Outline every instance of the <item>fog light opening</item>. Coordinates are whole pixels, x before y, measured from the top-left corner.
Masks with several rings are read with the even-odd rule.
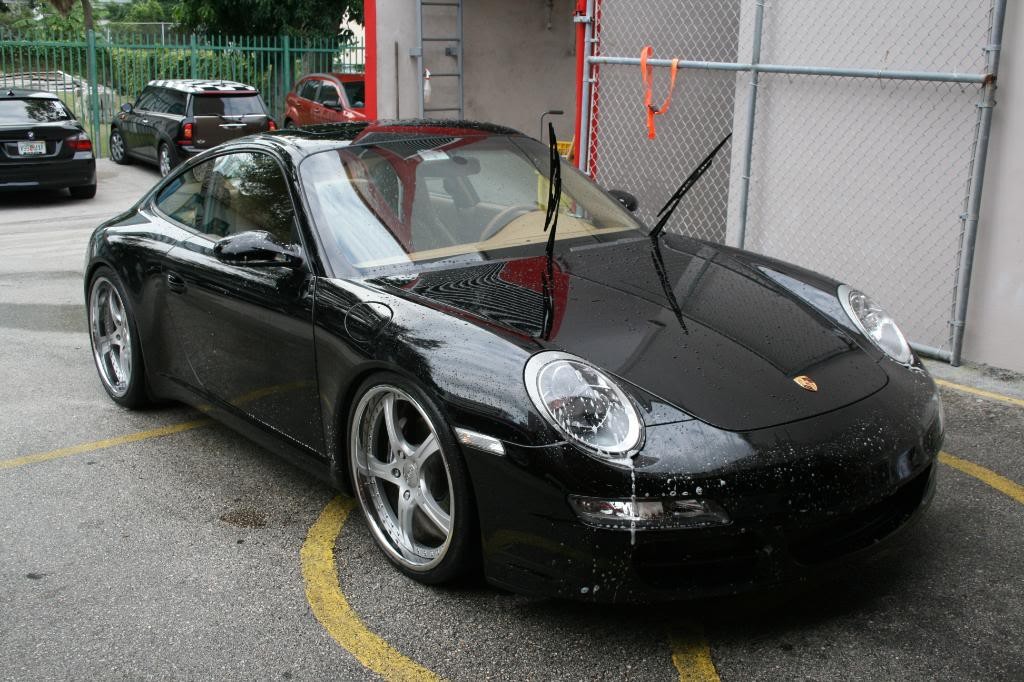
[[[715,502],[705,499],[652,498],[633,500],[629,498],[605,499],[572,495],[568,498],[571,506],[582,521],[588,525],[611,529],[686,529],[728,525],[731,521],[724,509]]]

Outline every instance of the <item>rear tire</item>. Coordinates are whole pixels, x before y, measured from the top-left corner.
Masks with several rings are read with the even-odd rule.
[[[118,129],[114,128],[111,132],[109,140],[110,158],[116,163],[120,165],[125,165],[131,162],[127,154],[127,145],[122,135]]]
[[[91,199],[95,197],[97,189],[96,184],[82,186],[72,187],[68,188],[72,198],[77,199]]]
[[[158,164],[161,176],[166,177],[178,165],[179,161],[176,151],[167,142],[161,142],[158,148]]]
[[[112,400],[126,408],[136,409],[149,404],[141,346],[133,312],[121,281],[110,268],[100,267],[94,273],[90,281],[87,312],[90,340],[94,361],[103,386]]]
[[[294,122],[290,119],[285,119],[284,123],[283,125],[284,129],[294,129],[297,127]]]

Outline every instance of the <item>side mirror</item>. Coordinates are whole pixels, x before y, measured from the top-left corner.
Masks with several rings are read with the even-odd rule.
[[[265,231],[249,231],[221,238],[214,246],[214,253],[217,259],[227,264],[257,267],[281,267],[298,268],[303,264],[303,258],[298,246],[281,244],[273,235]]]
[[[615,198],[630,212],[635,212],[639,205],[639,201],[635,195],[623,190],[613,189],[608,192]]]
[[[120,110],[125,113],[131,113],[133,109],[133,105],[130,103],[125,103],[120,106]]]

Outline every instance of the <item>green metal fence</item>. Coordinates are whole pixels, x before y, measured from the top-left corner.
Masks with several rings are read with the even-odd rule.
[[[122,103],[133,101],[150,80],[186,78],[235,80],[255,86],[260,90],[272,114],[280,122],[287,94],[297,79],[309,72],[363,72],[365,62],[364,44],[347,43],[336,37],[317,38],[271,37],[235,37],[215,35],[121,35],[90,32],[84,38],[41,34],[0,35],[0,88],[21,87],[53,92],[72,108],[86,127],[100,155],[108,155],[109,124]]]

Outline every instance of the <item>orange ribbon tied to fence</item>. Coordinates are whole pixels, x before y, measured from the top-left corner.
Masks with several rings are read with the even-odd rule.
[[[642,77],[645,88],[644,102],[649,139],[655,139],[656,135],[655,117],[666,113],[670,106],[675,86],[678,69],[678,59],[672,59],[670,70],[670,83],[667,95],[660,108],[652,105],[653,95],[653,67],[648,64],[648,60],[653,56],[653,47],[649,45],[642,49],[640,59]]]

